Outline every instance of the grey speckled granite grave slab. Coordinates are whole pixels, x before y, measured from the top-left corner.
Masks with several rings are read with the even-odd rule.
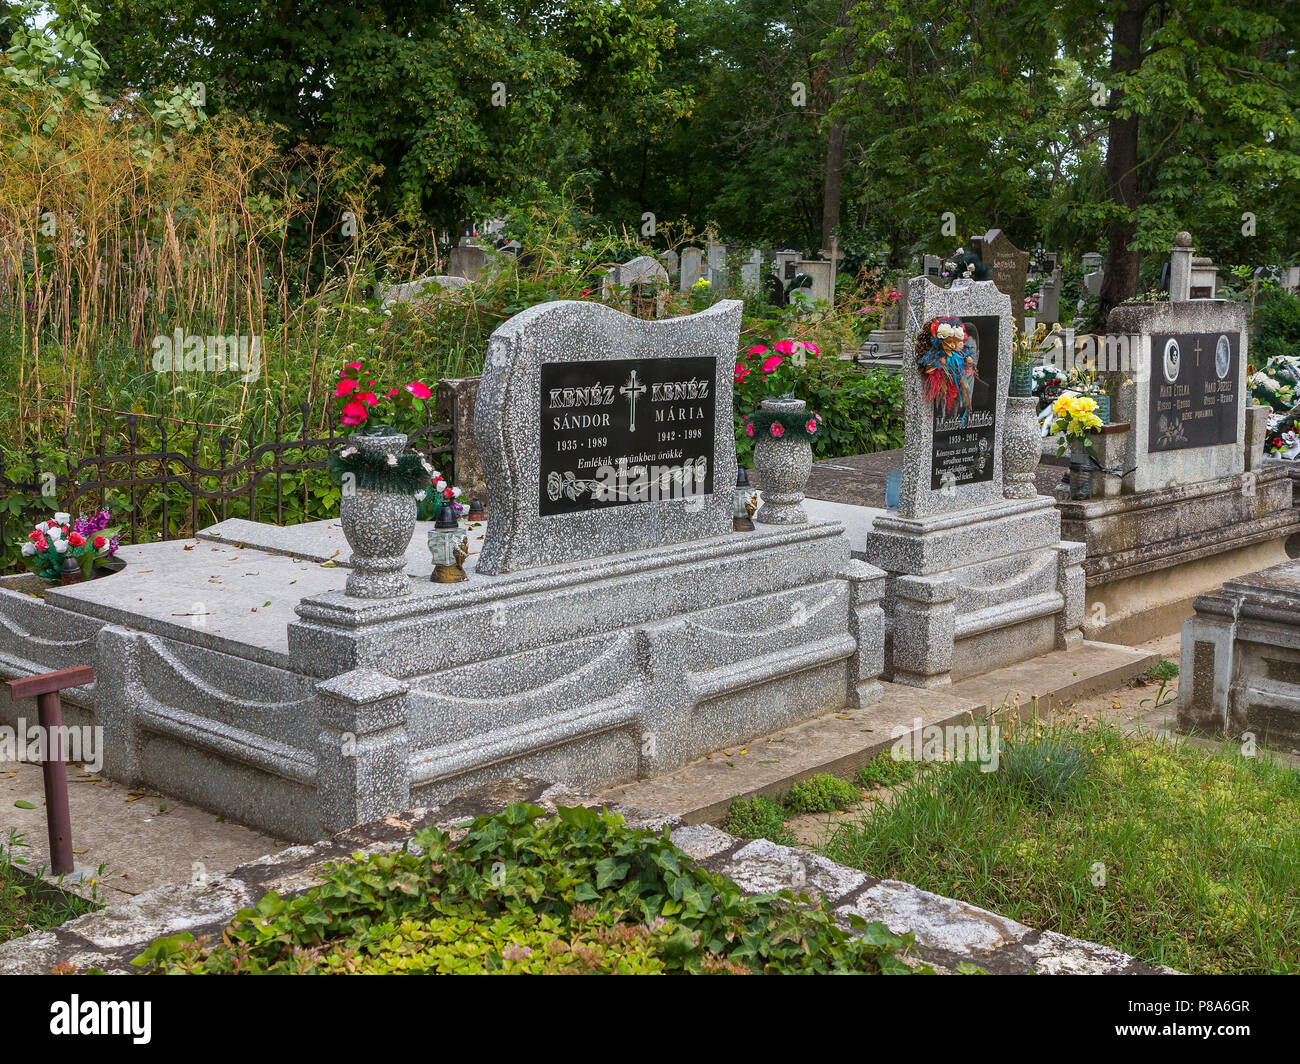
[[[492,334],[475,412],[475,435],[489,492],[487,535],[480,564],[483,572],[494,574],[716,536],[731,530],[736,461],[732,423],[732,391],[742,303],[725,299],[702,313],[659,321],[641,320],[602,305],[572,300],[540,304],[515,315]],[[716,358],[711,400],[715,410],[715,436],[712,460],[713,492],[702,496],[656,500],[540,517],[541,425],[542,417],[541,368],[544,363],[573,363],[623,359],[664,360],[690,357]]]
[[[928,963],[941,973],[951,973],[964,962],[994,974],[1175,974],[1172,969],[1150,967],[1114,949],[1047,931],[1037,931],[987,910],[895,880],[879,880],[805,851],[760,840],[747,842],[706,825],[684,826],[678,818],[654,811],[613,805],[630,826],[656,832],[669,829],[673,843],[706,869],[730,877],[750,895],[783,890],[818,896],[846,929],[850,914],[886,924],[894,933],[913,932],[915,949],[905,960]],[[292,847],[200,882],[159,887],[123,904],[75,919],[51,931],[35,932],[0,945],[0,974],[47,974],[58,964],[83,972],[92,967],[111,974],[139,974],[130,961],[156,939],[185,932],[214,939],[240,908],[250,907],[272,889],[285,898],[303,893],[321,882],[327,862],[398,851],[421,829],[435,826],[454,835],[467,819],[495,812],[510,802],[527,801],[552,812],[556,806],[603,805],[591,795],[517,776],[464,794],[440,806],[410,810],[360,825],[315,845]]]

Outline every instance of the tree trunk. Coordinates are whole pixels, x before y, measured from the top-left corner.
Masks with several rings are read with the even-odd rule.
[[[1113,204],[1124,212],[1108,224],[1108,251],[1100,300],[1097,328],[1104,329],[1110,309],[1136,294],[1140,262],[1138,251],[1129,248],[1137,229],[1136,212],[1141,197],[1138,170],[1138,145],[1139,119],[1136,114],[1120,117],[1124,94],[1122,89],[1112,90],[1110,101],[1111,115],[1108,132],[1106,166],[1108,193]],[[1122,0],[1114,24],[1110,69],[1112,75],[1136,70],[1141,64],[1142,29],[1151,0]]]
[[[830,249],[832,237],[839,226],[844,156],[847,131],[842,122],[833,121],[828,132],[827,160],[823,199],[821,249]]]

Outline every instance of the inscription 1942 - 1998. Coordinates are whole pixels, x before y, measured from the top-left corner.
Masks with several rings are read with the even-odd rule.
[[[1151,376],[1148,431],[1148,450],[1161,451],[1235,443],[1237,436],[1239,336],[1234,333],[1154,334],[1151,339]]]
[[[715,436],[715,357],[551,363],[541,365],[540,457],[539,514],[543,516],[707,494],[712,491]]]

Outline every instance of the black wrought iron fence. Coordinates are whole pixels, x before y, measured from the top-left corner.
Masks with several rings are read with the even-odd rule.
[[[115,502],[114,524],[122,529],[123,542],[184,538],[214,520],[225,520],[232,514],[284,524],[286,513],[299,519],[328,516],[313,512],[311,471],[325,469],[328,454],[346,438],[348,430],[332,426],[328,435],[310,435],[315,420],[306,402],[293,414],[281,408],[274,418],[252,421],[242,435],[201,425],[126,413],[100,429],[91,453],[67,459],[60,471],[43,471],[41,456],[32,454],[33,472],[21,483],[8,476],[4,457],[0,454],[0,492],[48,496],[49,502],[18,516],[0,509],[0,543],[8,547],[30,529],[31,513],[47,515],[56,508],[75,514],[96,511]],[[456,450],[455,419],[441,424],[433,422],[433,404],[427,405],[425,424],[410,433],[410,449],[424,454],[432,463],[449,465]],[[0,550],[0,570],[12,567],[13,550]],[[214,440],[217,463],[209,467]],[[66,438],[63,449],[71,454],[72,446]]]

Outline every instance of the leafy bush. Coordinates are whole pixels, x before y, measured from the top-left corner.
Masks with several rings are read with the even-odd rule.
[[[1050,800],[1063,798],[1070,794],[1087,775],[1089,766],[1087,757],[1073,738],[1059,735],[1050,735],[1045,737],[1006,743],[1001,747],[999,771],[991,776],[1012,787],[1021,789],[1031,795]]]
[[[780,805],[760,795],[750,799],[737,799],[732,802],[722,826],[730,834],[746,839],[763,838],[782,845],[794,845],[797,841],[791,831],[785,826],[786,812]]]
[[[1250,343],[1250,362],[1256,366],[1263,366],[1274,357],[1288,356],[1293,357],[1300,356],[1300,297],[1277,289],[1264,292],[1255,309],[1252,323],[1255,330]]]
[[[291,901],[268,893],[255,908],[242,910],[224,930],[221,942],[207,946],[186,933],[155,941],[134,963],[160,972],[216,974],[625,972],[630,973],[906,973],[912,970],[897,955],[911,947],[912,935],[895,936],[882,924],[849,917],[857,937],[838,927],[818,903],[789,891],[747,898],[733,881],[706,871],[662,835],[631,829],[616,814],[582,808],[559,808],[553,817],[534,805],[515,804],[492,816],[476,819],[458,844],[438,830],[422,831],[400,852],[329,867],[322,885]]]
[[[866,787],[875,785],[884,786],[892,786],[912,778],[916,770],[915,762],[907,759],[896,759],[887,753],[879,755],[860,767],[855,774],[855,778],[861,786]]]
[[[788,812],[795,815],[828,812],[850,808],[860,803],[861,795],[850,783],[832,775],[821,773],[795,784],[786,796],[783,804]]]

